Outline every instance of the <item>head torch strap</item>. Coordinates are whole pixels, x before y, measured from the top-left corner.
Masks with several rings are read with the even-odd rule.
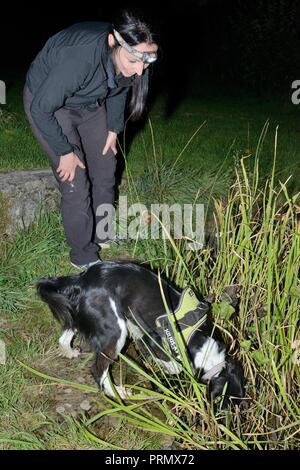
[[[119,32],[114,29],[113,30],[115,38],[119,44],[123,47],[131,54],[143,61],[143,62],[150,63],[154,62],[157,58],[157,53],[155,52],[150,53],[146,52],[142,52],[138,51],[128,44],[122,37]]]

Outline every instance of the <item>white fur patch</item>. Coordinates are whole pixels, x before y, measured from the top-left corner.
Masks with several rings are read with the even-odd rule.
[[[109,298],[110,305],[116,317],[118,325],[119,325],[121,332],[120,336],[117,342],[116,349],[116,356],[121,351],[124,345],[126,340],[127,334],[126,322],[122,319],[118,313],[117,308],[115,301],[111,298]],[[115,398],[115,394],[108,375],[108,369],[106,369],[103,374],[100,380],[100,383],[104,390],[105,394]],[[131,395],[131,391],[121,386],[114,386],[120,396],[123,399]]]
[[[108,373],[108,369],[106,369],[103,374],[100,380],[100,385],[103,387],[105,394],[114,398],[115,398],[115,395],[109,379]]]
[[[219,350],[218,344],[214,339],[210,337],[204,344],[200,350],[196,354],[194,360],[194,364],[196,369],[203,369],[205,372],[208,371],[225,360],[225,351]]]
[[[76,331],[70,329],[68,330],[64,330],[60,338],[59,339],[59,344],[61,352],[64,357],[70,358],[74,358],[79,357],[80,353],[79,349],[74,349],[71,347],[71,343],[73,338],[76,333]]]
[[[109,298],[110,305],[116,317],[119,328],[120,326],[121,333],[116,346],[116,357],[122,349],[126,341],[127,333],[126,323],[124,319],[122,319],[118,313],[117,308],[115,301],[111,298]],[[103,374],[100,382],[103,387],[105,393],[111,397],[115,398],[115,394],[110,382],[108,374],[108,368]],[[123,387],[119,386],[115,386],[115,387],[119,394],[121,398],[127,398],[125,397],[131,394]]]
[[[99,384],[103,387],[105,394],[113,398],[116,398],[115,394],[108,375],[108,368],[103,374]],[[132,395],[132,391],[124,387],[115,385],[116,386],[114,386],[117,392],[122,399],[126,399],[128,397]]]
[[[126,324],[125,320],[120,317],[117,311],[117,309],[115,301],[111,298],[109,298],[110,304],[113,311],[117,319],[117,322],[121,330],[121,334],[117,342],[116,351],[116,355],[121,351],[125,343],[127,335],[127,331]]]

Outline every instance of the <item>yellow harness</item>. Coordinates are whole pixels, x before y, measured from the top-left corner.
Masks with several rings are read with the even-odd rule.
[[[173,314],[175,318],[177,327],[181,334],[187,349],[187,347],[194,333],[201,328],[207,319],[207,315],[209,308],[208,304],[199,301],[191,288],[186,287],[182,293],[177,307]],[[168,317],[168,313],[163,315],[162,315],[156,319],[156,327],[162,339],[164,346],[171,350],[175,354],[176,358],[180,359],[180,354],[174,336],[174,332]]]

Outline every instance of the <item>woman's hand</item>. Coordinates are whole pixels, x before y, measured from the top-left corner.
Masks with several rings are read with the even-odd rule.
[[[75,176],[75,172],[78,165],[81,169],[85,169],[84,165],[75,153],[72,152],[67,154],[60,157],[60,162],[58,167],[57,170],[56,170],[62,182],[68,181],[72,182]]]
[[[108,134],[105,145],[103,149],[102,154],[105,155],[108,151],[110,148],[113,152],[115,156],[117,153],[116,143],[117,141],[117,133],[110,131],[108,131]]]

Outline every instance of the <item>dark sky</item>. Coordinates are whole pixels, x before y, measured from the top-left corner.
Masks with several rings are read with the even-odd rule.
[[[29,65],[49,37],[64,28],[76,22],[85,21],[113,21],[114,16],[123,8],[139,8],[145,16],[149,23],[160,33],[161,59],[155,67],[152,77],[151,91],[155,94],[165,90],[172,96],[186,94],[185,90],[189,87],[188,80],[200,67],[208,50],[204,48],[208,18],[212,18],[215,5],[224,5],[232,0],[185,0],[184,4],[179,5],[173,1],[163,0],[159,1],[153,0],[128,1],[122,2],[115,0],[99,1],[97,6],[95,1],[83,0],[80,7],[77,2],[68,2],[51,0],[51,2],[40,2],[36,7],[26,2],[17,7],[11,4],[6,14],[0,18],[1,61],[0,78],[9,83],[16,78],[24,78]]]
[[[186,0],[179,6],[173,1],[163,0],[159,1],[121,1],[113,0],[99,1],[99,7],[95,1],[83,0],[81,6],[74,2],[55,1],[47,2],[39,2],[36,7],[25,1],[20,7],[6,1],[7,12],[0,17],[1,66],[7,65],[18,68],[29,63],[42,46],[49,36],[77,21],[96,20],[113,20],[115,14],[123,7],[138,7],[146,14],[149,20],[159,24],[162,31],[162,40],[166,48],[171,48],[171,42],[177,50],[183,51],[189,42],[194,38],[196,30],[200,32],[200,26],[207,9],[204,4],[225,4],[227,0]],[[195,47],[199,48],[199,44]]]
[[[146,15],[150,24],[154,23],[161,34],[161,60],[156,69],[155,75],[157,83],[165,83],[166,88],[173,88],[176,93],[183,90],[187,81],[194,77],[194,82],[205,78],[210,84],[214,81],[217,87],[223,82],[226,86],[240,84],[260,90],[273,87],[284,91],[292,80],[300,79],[300,0],[182,0],[181,3],[167,0],[128,0],[123,2],[116,0],[83,0],[79,3],[53,0],[34,4],[23,2],[20,6],[6,0],[6,12],[0,15],[0,79],[5,79],[5,73],[24,73],[32,60],[50,36],[75,22],[86,21],[112,21],[116,13],[122,8],[139,7]]]

